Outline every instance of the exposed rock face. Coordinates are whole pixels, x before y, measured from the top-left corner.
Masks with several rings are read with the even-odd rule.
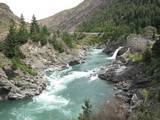
[[[128,35],[127,42],[127,46],[132,48],[134,50],[142,52],[146,51],[147,48],[151,41],[150,39],[146,39],[146,38],[140,35],[133,34],[129,36]]]
[[[21,50],[25,56],[25,63],[32,67],[33,68],[38,69],[36,70],[40,69],[44,69],[45,67],[45,65],[50,64],[55,62],[56,58],[56,53],[53,47],[50,45],[41,46],[40,44],[32,43],[29,42],[27,43],[22,46],[21,45]]]
[[[105,48],[103,52],[109,55],[115,51],[118,47],[123,46],[123,50],[122,48],[118,53],[118,56],[122,55],[124,53],[128,50],[129,47],[131,51],[129,52],[133,52],[133,53],[138,51],[139,52],[143,52],[147,49],[148,45],[152,42],[151,40],[146,38],[141,35],[131,34],[133,35],[127,36],[129,37],[125,40],[124,41],[125,37],[124,39],[123,37],[118,40],[112,41],[107,43]]]
[[[41,78],[43,77],[32,77],[29,75],[24,75],[23,73],[14,78],[10,80],[9,81],[5,73],[1,68],[0,70],[0,101],[5,100],[17,100],[25,98],[32,97],[36,95],[38,95],[45,89],[46,85],[45,81]],[[6,66],[5,68],[7,68]]]
[[[126,41],[123,40],[123,37],[122,39],[118,39],[120,40],[113,41],[106,43],[106,46],[104,50],[102,51],[108,55],[112,55],[110,54],[114,53],[115,50],[121,46],[122,46],[126,45]]]
[[[21,50],[26,57],[24,62],[33,68],[39,70],[45,69],[48,66],[54,65],[53,66],[58,64],[59,65],[70,63],[73,65],[76,62],[76,64],[79,63],[80,59],[84,56],[86,52],[85,51],[87,50],[77,49],[69,49],[65,50],[68,52],[59,53],[56,51],[55,50],[52,45],[48,44],[44,46],[43,46],[36,44],[32,43],[28,43],[22,46],[21,45]],[[74,60],[74,63],[73,62]]]
[[[135,62],[131,60],[129,60],[128,56],[137,53],[142,55],[146,50],[149,44],[152,43],[151,39],[145,37],[141,35],[130,35],[125,42],[121,43],[122,42],[118,43],[117,41],[109,42],[111,43],[107,44],[105,51],[108,55],[109,54],[115,51],[119,46],[123,46],[123,49],[120,50],[117,58],[109,68],[108,66],[105,73],[99,75],[99,79],[100,78],[103,80],[105,80],[113,82],[115,84],[115,88],[114,89],[119,91],[115,94],[115,95],[119,97],[125,101],[125,103],[129,104],[130,108],[130,111],[140,104],[141,102],[140,98],[142,98],[142,96],[140,93],[141,90],[145,88],[145,89],[150,87],[154,84],[151,83],[153,82],[151,78],[146,75],[146,70],[145,66],[146,64],[142,62]]]
[[[6,76],[15,77],[15,74],[11,67],[12,66],[7,65],[3,67],[3,71],[5,72]]]
[[[25,56],[24,62],[32,68],[36,69],[38,71],[38,75],[41,75],[39,76],[33,76],[23,73],[20,69],[14,70],[12,69],[11,64],[10,62],[3,64],[3,68],[4,69],[0,68],[0,101],[5,100],[17,100],[25,98],[32,97],[36,95],[39,95],[46,87],[46,81],[41,77],[43,73],[43,70],[47,68],[52,65],[53,65],[53,68],[56,65],[60,66],[65,65],[68,63],[72,64],[73,65],[77,64],[81,58],[85,55],[85,50],[81,50],[75,49],[67,51],[69,53],[65,53],[65,52],[60,54],[54,50],[53,46],[48,44],[49,45],[41,46],[40,44],[30,43],[26,43],[25,45],[21,46],[21,49],[23,53]],[[5,58],[3,59],[8,59],[4,57],[6,56],[2,56]]]
[[[78,25],[82,22],[86,20],[87,20],[87,18],[94,15],[95,11],[97,11],[105,4],[109,4],[110,0],[83,0],[85,1],[76,7],[68,10],[66,10],[50,17],[45,19],[43,19],[39,21],[42,24],[46,24],[49,29],[50,30],[52,31],[56,29],[64,30],[68,30],[73,31],[77,25]]]

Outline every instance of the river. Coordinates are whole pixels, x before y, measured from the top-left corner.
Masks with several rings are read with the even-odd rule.
[[[62,70],[46,70],[46,73],[44,77],[47,81],[48,85],[47,88],[41,95],[34,97],[31,99],[16,101],[9,101],[1,102],[0,105],[0,120],[70,120],[71,118],[75,118],[81,111],[81,106],[84,102],[86,99],[90,99],[91,103],[92,103],[94,108],[95,108],[107,100],[111,99],[114,93],[113,89],[113,85],[105,81],[99,80],[98,75],[97,73],[101,72],[101,68],[105,65],[110,64],[109,60],[106,59],[107,55],[103,54],[101,49],[91,49],[86,57],[86,59],[85,63],[71,67],[66,68]]]

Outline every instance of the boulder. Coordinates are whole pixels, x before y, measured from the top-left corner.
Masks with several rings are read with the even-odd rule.
[[[81,63],[77,60],[72,60],[74,61],[70,61],[69,64],[71,66],[77,65]]]
[[[106,46],[104,50],[102,51],[108,55],[112,55],[110,54],[114,53],[115,50],[121,46],[125,46],[126,44],[125,38],[126,37],[122,36],[121,37],[120,36],[118,40],[116,40],[110,41],[106,43]]]
[[[128,47],[122,47],[118,52],[117,56],[121,56],[122,55],[128,51]]]
[[[38,95],[46,88],[46,84],[44,80],[40,77],[34,77],[26,76],[22,76],[24,77],[19,80],[15,79],[11,80],[5,79],[7,78],[1,78],[0,83],[0,101],[5,100],[19,100],[25,98],[32,97],[36,95]]]
[[[127,37],[127,41],[126,45],[131,48],[132,52],[137,52],[135,51],[142,52],[146,51],[146,48],[147,50],[150,43],[150,40],[143,37],[142,35],[133,34]]]
[[[125,76],[124,78],[123,75],[126,71],[127,69],[129,69],[124,66],[119,65],[121,64],[117,64],[110,66],[105,73],[101,74],[98,75],[99,78],[103,80],[111,81],[116,83],[121,81],[125,80]]]
[[[8,99],[8,95],[13,86],[11,82],[6,79],[2,78],[0,80],[0,100],[4,100]]]

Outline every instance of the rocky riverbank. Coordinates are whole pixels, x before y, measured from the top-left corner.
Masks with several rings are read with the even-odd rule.
[[[69,65],[73,65],[80,64],[82,61],[83,55],[84,57],[87,53],[87,49],[76,49],[68,50],[67,52],[61,53],[56,52],[52,46],[50,45],[42,46],[35,44],[31,43],[27,43],[21,47],[21,52],[22,50],[25,57],[23,60],[24,63],[32,69],[36,70],[37,75],[32,76],[32,75],[24,73],[21,69],[13,70],[11,62],[12,61],[8,60],[3,54],[1,58],[4,58],[0,61],[3,63],[3,67],[1,68],[0,69],[0,101],[7,100],[17,100],[32,97],[36,95],[38,95],[46,88],[47,84],[47,83],[43,77],[45,73],[45,69],[49,68],[60,67],[65,67]]]
[[[25,98],[32,97],[36,95],[38,95],[45,89],[46,85],[45,81],[44,81],[42,76],[33,76],[26,74],[19,70],[14,71],[9,65],[5,66],[4,65],[3,69],[0,69],[0,79],[1,77],[0,84],[0,101],[9,100],[17,100]],[[9,76],[11,77],[12,75],[12,78],[9,78]]]
[[[148,45],[152,42],[150,39],[147,39],[139,35],[131,35],[133,36],[129,36],[125,44],[121,44],[119,45],[124,47],[118,52],[116,60],[112,60],[112,64],[108,67],[106,68],[106,72],[102,74],[99,74],[99,78],[103,80],[109,81],[113,83],[115,87],[113,88],[117,91],[115,95],[115,98],[118,98],[117,97],[124,101],[123,107],[127,109],[128,113],[130,113],[135,107],[141,103],[142,94],[140,94],[140,90],[144,88],[146,88],[152,85],[151,83],[152,81],[146,76],[146,72],[145,65],[143,62],[139,62],[141,58],[142,59],[143,59],[141,55],[143,55],[144,51],[146,50]],[[115,45],[109,47],[109,45],[108,44],[104,51],[105,53],[110,54],[114,52],[119,46],[118,47],[116,42]]]

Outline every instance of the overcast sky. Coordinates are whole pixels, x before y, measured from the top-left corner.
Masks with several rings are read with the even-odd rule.
[[[22,12],[24,16],[26,20],[26,21],[30,21],[32,17],[33,14],[35,14],[36,18],[39,19],[40,19],[50,16],[63,10],[71,8],[76,6],[84,0],[0,0],[0,2],[5,3],[10,6],[11,10],[18,16],[20,16]]]

